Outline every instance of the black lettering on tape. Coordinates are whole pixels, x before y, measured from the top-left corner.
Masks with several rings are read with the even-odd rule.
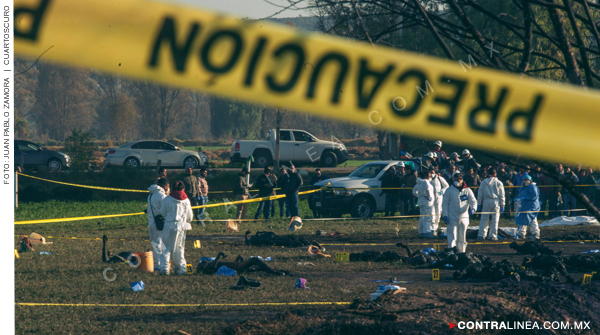
[[[280,59],[283,54],[290,53],[295,54],[296,58],[296,62],[294,71],[292,75],[288,81],[284,83],[276,83],[274,74],[269,74],[266,78],[267,83],[270,89],[276,92],[280,92],[281,93],[286,92],[292,89],[296,83],[301,73],[301,71],[305,61],[305,53],[302,47],[296,44],[285,44],[279,48],[274,52],[273,56]]]
[[[469,126],[474,130],[494,134],[496,130],[497,118],[502,105],[508,92],[508,88],[503,87],[498,95],[498,97],[494,103],[488,104],[487,93],[487,86],[483,83],[478,83],[479,99],[479,104],[470,111],[468,122],[469,120]],[[490,119],[487,124],[481,124],[477,123],[477,116],[486,112],[489,114]]]
[[[306,95],[307,98],[310,99],[314,98],[315,90],[317,85],[317,81],[320,73],[322,69],[328,62],[332,61],[336,61],[339,65],[339,70],[337,79],[335,87],[332,95],[331,102],[335,104],[339,103],[340,95],[343,82],[348,72],[349,63],[347,58],[343,55],[338,53],[328,53],[320,59],[315,68],[312,74]]]
[[[51,1],[49,0],[41,0],[37,8],[23,7],[15,7],[13,15],[14,19],[14,22],[19,22],[19,16],[28,14],[33,17],[33,21],[29,31],[25,31],[17,24],[14,28],[14,34],[15,38],[19,38],[26,39],[33,41],[37,41],[37,38],[40,26],[47,8]]]
[[[263,51],[267,41],[266,37],[261,37],[258,41],[255,48],[250,61],[246,75],[244,83],[245,86],[251,86],[253,82],[255,70],[259,59]]]
[[[360,64],[358,80],[357,87],[358,107],[362,109],[367,109],[371,102],[377,91],[393,70],[394,66],[389,64],[386,69],[380,72],[368,68],[368,63],[367,59],[361,59]],[[373,77],[377,80],[370,91],[366,95],[364,91],[366,78]]]
[[[438,96],[435,97],[434,102],[435,103],[447,105],[449,108],[448,113],[446,117],[442,117],[431,115],[428,118],[429,122],[442,124],[445,125],[454,126],[455,122],[456,113],[461,99],[466,86],[468,82],[459,79],[442,76],[440,79],[440,85],[447,85],[454,86],[455,90],[454,94],[450,97],[447,98]]]
[[[508,135],[514,138],[523,140],[530,141],[532,136],[532,130],[535,122],[535,117],[544,99],[543,95],[539,94],[536,96],[532,106],[527,110],[518,109],[513,111],[509,116],[507,120],[507,129]],[[515,121],[521,119],[525,120],[526,124],[524,129],[520,132],[514,129]]]
[[[216,74],[224,74],[231,70],[236,63],[240,56],[243,48],[243,40],[238,32],[231,30],[220,30],[213,34],[204,44],[201,51],[201,64],[209,71]],[[233,50],[229,56],[229,60],[222,65],[219,66],[212,63],[209,59],[211,48],[217,43],[224,39],[228,39],[233,40],[234,46]]]
[[[397,115],[403,117],[410,117],[414,115],[418,110],[424,98],[425,97],[416,90],[415,99],[412,105],[401,110],[395,108],[393,99],[390,103],[390,106],[393,112]],[[427,79],[426,74],[418,70],[412,69],[414,70],[408,70],[399,77],[397,81],[401,83],[405,82],[408,79],[414,78],[419,80],[419,85],[416,86],[426,85]]]
[[[184,72],[188,56],[193,43],[200,29],[200,25],[198,23],[194,23],[189,30],[185,43],[182,46],[178,45],[176,33],[176,25],[175,20],[171,17],[166,17],[160,30],[156,38],[150,60],[148,65],[152,68],[158,66],[160,51],[163,42],[169,42],[174,62],[175,70],[179,72]]]

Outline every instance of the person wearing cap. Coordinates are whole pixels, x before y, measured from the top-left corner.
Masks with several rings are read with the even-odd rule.
[[[430,182],[434,190],[434,196],[433,213],[431,225],[431,230],[434,237],[437,236],[437,231],[439,224],[441,216],[443,196],[449,185],[446,180],[437,174],[435,170],[431,168],[430,173],[431,177]]]
[[[247,167],[243,167],[240,173],[236,177],[234,185],[234,193],[236,196],[238,201],[243,200],[247,200],[249,195],[249,188],[250,186],[247,181],[246,177],[249,172]],[[237,215],[236,213],[237,220],[242,220],[246,219],[248,203],[238,203],[237,206]]]
[[[432,170],[422,171],[416,185],[413,189],[413,194],[418,200],[418,205],[420,209],[419,226],[418,230],[420,238],[434,238],[433,232],[431,230],[432,226],[433,210],[434,201],[435,199],[434,190],[430,182]]]
[[[477,172],[479,168],[479,166],[477,162],[474,158],[470,153],[469,149],[464,149],[462,153],[463,158],[459,166],[459,170],[463,173],[465,173],[469,168],[473,168],[475,172]]]
[[[447,189],[443,199],[442,211],[443,215],[443,219],[447,226],[446,234],[449,248],[456,246],[459,252],[465,252],[467,246],[466,237],[467,229],[469,225],[469,215],[474,215],[477,208],[477,201],[472,191],[463,180],[463,175],[458,172],[453,177],[454,181],[452,185]]]
[[[441,141],[437,141],[432,145],[434,145],[434,149],[433,151],[436,155],[436,164],[434,164],[440,168],[440,169],[445,166],[446,162],[448,158],[447,154],[443,151],[441,150],[442,146],[442,142]]]
[[[269,197],[275,194],[274,188],[276,188],[277,184],[277,178],[273,175],[270,167],[266,167],[261,175],[257,177],[255,184],[259,190],[258,197],[262,198],[265,197]],[[257,211],[254,217],[257,221],[264,210],[264,217],[266,220],[270,220],[272,200],[264,200],[259,203]]]
[[[428,153],[424,155],[421,159],[421,172],[426,171],[424,172],[428,172],[434,164],[436,154],[432,152],[428,152]]]
[[[448,169],[449,166],[454,166],[458,172],[459,168],[459,163],[463,160],[460,160],[458,153],[454,152],[452,152],[450,156],[446,161],[443,167],[443,169]]]
[[[453,182],[453,176],[457,169],[455,165],[448,165],[447,167],[442,174],[442,176],[446,181],[448,185],[451,185]]]
[[[517,239],[525,239],[527,228],[528,225],[530,227],[531,239],[540,239],[540,232],[537,220],[538,211],[540,211],[539,194],[539,189],[532,181],[531,176],[527,175],[523,177],[522,187],[519,189],[517,197],[515,200],[515,210],[517,214],[515,216],[515,224],[519,226],[517,232]]]
[[[504,185],[497,179],[497,170],[491,169],[487,171],[488,177],[482,181],[478,192],[477,203],[481,205],[482,211],[478,235],[478,239],[481,240],[485,239],[486,237],[491,240],[498,240],[498,226],[500,214],[505,208],[505,196]],[[491,222],[488,236],[488,227],[490,215],[491,215]]]
[[[381,185],[382,189],[379,196],[385,195],[385,216],[394,216],[399,199],[400,187],[400,180],[398,176],[394,167],[392,165],[385,173],[382,180]]]

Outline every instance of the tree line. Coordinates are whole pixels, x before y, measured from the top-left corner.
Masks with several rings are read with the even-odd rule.
[[[278,110],[269,106],[252,104],[188,90],[154,84],[150,82],[133,80],[116,75],[69,67],[46,62],[37,62],[33,59],[16,57],[15,62],[15,130],[17,138],[34,140],[45,144],[54,141],[62,142],[76,129],[86,131],[101,140],[109,140],[117,144],[123,144],[133,140],[145,139],[216,140],[228,141],[236,139],[264,139],[269,129],[276,128],[276,117]],[[351,138],[374,134],[372,130],[366,127],[305,114],[282,110],[282,127],[303,129],[327,139],[332,135],[338,138]]]

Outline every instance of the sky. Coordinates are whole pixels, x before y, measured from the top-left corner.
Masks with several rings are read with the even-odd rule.
[[[252,19],[264,18],[280,11],[282,8],[270,4],[263,0],[169,0],[167,1],[188,5],[210,9],[217,11],[229,13]],[[306,10],[292,10],[288,9],[274,17],[280,18],[285,17],[311,16],[310,12]],[[267,0],[271,3],[283,6],[289,5],[288,1],[284,0]],[[301,4],[297,7],[303,7]]]

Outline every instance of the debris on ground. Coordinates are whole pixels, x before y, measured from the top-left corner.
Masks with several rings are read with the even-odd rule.
[[[237,274],[237,272],[236,271],[231,269],[224,265],[220,267],[215,274],[215,275],[220,276],[236,276]]]
[[[379,297],[387,292],[389,294],[395,294],[403,292],[407,291],[406,290],[406,288],[401,287],[394,285],[378,285],[378,288],[375,293],[371,293],[371,300],[375,300],[379,298]]]
[[[41,251],[40,250],[40,255],[54,255],[54,254],[53,252]]]
[[[516,250],[519,254],[528,255],[536,255],[540,254],[547,255],[560,255],[562,252],[553,253],[555,252],[539,241],[535,240],[533,241],[528,241],[522,244],[518,244],[517,242],[513,242],[510,244],[510,248]]]
[[[548,240],[557,241],[566,241],[585,240],[600,240],[600,235],[596,234],[593,234],[587,231],[580,231],[578,232],[572,233],[564,235],[550,239]]]
[[[230,287],[230,289],[235,290],[242,290],[247,287],[253,288],[257,288],[261,286],[261,285],[260,281],[248,278],[242,275],[241,275],[236,285]]]
[[[575,270],[583,272],[591,270],[600,272],[600,256],[578,255],[572,255],[568,258],[565,258],[564,263],[567,267]]]
[[[296,288],[312,290],[315,288],[306,287],[306,284],[307,280],[303,278],[298,278],[298,279],[295,284],[295,285]]]
[[[512,326],[514,321],[525,321],[536,322],[541,329],[546,320],[584,320],[592,327],[600,323],[600,280],[581,286],[525,281],[519,282],[510,278],[497,283],[492,287],[472,288],[466,292],[452,289],[446,291],[408,292],[393,295],[385,294],[375,301],[366,298],[356,299],[347,309],[331,312],[325,316],[321,310],[318,318],[306,311],[285,311],[276,316],[253,318],[241,323],[232,324],[223,332],[227,334],[298,334],[302,335],[325,334],[446,334],[452,332],[448,327],[449,323],[464,320],[489,320],[506,321]],[[581,330],[562,330],[560,334],[579,334]],[[497,334],[498,330],[482,330],[482,334]]]
[[[393,251],[385,251],[383,252],[370,250],[366,250],[360,253],[351,253],[349,256],[349,261],[352,262],[362,261],[369,262],[394,262],[402,260],[406,258]]]
[[[302,228],[302,221],[300,217],[296,216],[294,216],[293,218],[292,216],[288,229],[289,231],[293,232],[297,230]]]
[[[296,265],[299,266],[314,266],[312,267],[316,266],[312,263],[310,262],[297,262]]]
[[[53,242],[48,242],[47,243],[46,238],[39,234],[34,232],[32,232],[29,237],[30,240],[32,244],[53,244]]]
[[[328,233],[324,230],[317,230],[316,233],[317,236],[324,236]]]
[[[237,232],[238,230],[238,223],[231,219],[228,219],[226,222],[226,232],[234,231]]]
[[[272,232],[265,232],[261,231],[257,232],[254,236],[248,237],[251,232],[249,229],[245,234],[245,243],[246,245],[259,247],[264,246],[278,246],[290,248],[293,248],[305,246],[314,245],[318,246],[321,250],[325,250],[315,241],[309,241],[303,237],[293,236],[279,236]]]
[[[272,257],[268,257],[264,258],[260,256],[251,256],[248,258],[257,258],[263,261],[272,261],[275,259]]]
[[[320,247],[311,245],[308,249],[308,257],[327,258],[332,256],[327,254],[322,253],[321,249]]]
[[[600,253],[600,250],[599,249],[595,249],[593,250],[586,251],[584,252],[580,252],[581,254],[594,253]]]
[[[31,250],[29,251],[35,251],[35,249],[34,249],[31,241],[29,238],[22,235],[21,234],[20,239],[21,251],[24,252]]]
[[[130,284],[130,288],[126,288],[127,290],[131,290],[135,292],[136,292],[144,290],[145,286],[144,282],[143,281],[139,281]]]

